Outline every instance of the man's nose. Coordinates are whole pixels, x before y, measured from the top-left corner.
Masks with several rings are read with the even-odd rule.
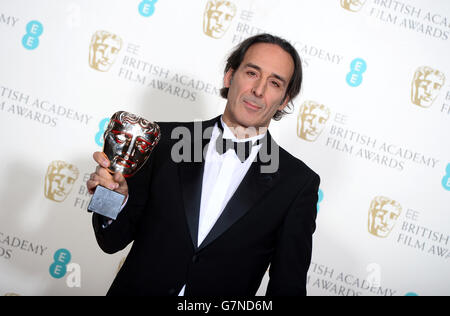
[[[265,91],[265,82],[262,80],[257,80],[252,90],[253,94],[258,97],[262,97],[264,95]]]

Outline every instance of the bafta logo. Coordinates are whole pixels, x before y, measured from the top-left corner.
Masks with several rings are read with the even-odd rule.
[[[357,12],[361,10],[364,5],[366,1],[367,0],[340,0],[342,8],[352,12]]]
[[[424,108],[429,108],[437,98],[439,94],[441,89],[445,83],[445,75],[441,72],[430,67],[424,66],[426,67],[421,67],[415,72],[414,77],[412,82],[411,95],[411,100],[414,104]]]
[[[382,196],[378,196],[373,199],[371,203],[369,211],[368,226],[368,231],[373,235],[382,238],[388,237],[395,225],[397,220],[402,212],[402,207],[398,202]]]
[[[235,5],[229,1],[223,0],[209,0],[207,3],[204,14],[203,26],[203,30],[205,34],[213,38],[218,39],[222,38],[229,28],[234,17],[235,17],[237,10]]]
[[[300,108],[297,120],[297,136],[302,139],[311,142],[315,142],[324,129],[327,122],[330,116],[330,111],[325,105],[312,101],[305,101]]]
[[[103,72],[108,72],[115,61],[122,47],[122,39],[116,35],[110,33],[105,31],[97,31],[92,37],[90,45],[89,54],[89,63],[90,67],[96,70]]]
[[[54,161],[49,165],[45,179],[45,187],[44,191],[45,197],[53,201],[58,202],[63,202],[72,190],[74,184],[78,178],[79,174],[78,168],[76,166],[67,163],[63,161]]]

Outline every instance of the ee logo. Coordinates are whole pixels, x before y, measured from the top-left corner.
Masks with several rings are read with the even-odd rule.
[[[110,119],[109,118],[105,118],[99,122],[99,130],[97,134],[95,136],[95,141],[98,146],[103,147],[104,143],[104,139],[103,136],[106,129],[110,121]]]
[[[38,21],[32,21],[27,24],[26,29],[27,33],[23,36],[22,40],[22,44],[25,48],[29,50],[33,50],[37,48],[39,45],[39,37],[42,35],[43,31],[43,24]]]
[[[320,206],[319,206],[322,201],[324,197],[323,191],[320,189],[319,188],[318,196],[317,211],[318,212],[319,212]]]
[[[450,191],[450,163],[449,163],[446,168],[446,175],[443,177],[442,182],[442,186],[448,191]]]
[[[357,87],[361,85],[363,80],[363,73],[365,73],[367,69],[367,64],[363,59],[359,58],[352,60],[352,62],[350,67],[352,71],[347,74],[346,79],[347,83],[352,87]]]
[[[67,286],[71,288],[76,287],[81,287],[81,268],[79,264],[74,263],[70,263],[71,259],[71,253],[66,249],[60,249],[55,252],[53,257],[54,261],[50,266],[49,271],[51,276],[56,279],[60,279],[64,277],[69,271],[70,273],[66,280]]]
[[[153,15],[155,10],[155,3],[159,0],[143,0],[139,5],[139,13],[144,17],[149,17]]]

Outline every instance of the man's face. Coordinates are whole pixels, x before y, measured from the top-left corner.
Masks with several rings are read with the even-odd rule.
[[[238,69],[234,71],[231,68],[226,74],[224,80],[224,85],[229,88],[227,104],[224,115],[224,122],[226,118],[231,124],[246,127],[268,127],[270,122],[276,111],[284,109],[290,99],[285,97],[287,88],[294,71],[294,63],[292,57],[278,45],[263,43],[258,43],[250,47],[247,51],[241,64]]]
[[[212,3],[208,3],[209,9],[206,10],[205,15],[205,21],[204,30],[206,34],[212,37],[217,39],[222,38],[228,29],[236,13],[236,9],[232,3],[225,2],[219,5],[216,5]]]
[[[369,232],[376,236],[384,238],[388,236],[392,230],[400,214],[400,210],[392,204],[387,204],[380,208],[372,208],[369,213]]]
[[[322,132],[329,117],[328,113],[322,109],[317,107],[310,111],[308,109],[303,113],[299,113],[299,118],[298,125],[299,123],[298,132],[298,136],[303,139],[311,142],[316,141],[318,137]]]
[[[111,163],[111,167],[116,171],[122,172],[125,177],[130,176],[140,168],[149,156],[155,144],[155,137],[153,133],[149,133],[138,124],[134,124],[126,122],[121,122],[115,119],[111,121],[113,125],[111,130],[105,134],[104,152],[110,161]]]
[[[67,168],[63,168],[59,170],[54,168],[50,173],[46,175],[46,189],[45,196],[50,199],[56,202],[60,202],[64,201],[70,192],[78,176],[75,172]]]
[[[106,37],[102,42],[100,39],[94,44],[93,51],[94,57],[93,55],[92,67],[100,71],[108,71],[114,62],[121,48],[121,43],[117,40],[110,37]]]
[[[424,107],[430,107],[438,96],[442,87],[444,83],[442,78],[434,73],[431,73],[425,76],[421,76],[416,80],[415,80],[413,89],[415,89],[413,100],[412,100],[414,104]]]
[[[341,3],[342,7],[348,10],[355,12],[359,11],[363,6],[365,4],[366,0],[341,0]]]

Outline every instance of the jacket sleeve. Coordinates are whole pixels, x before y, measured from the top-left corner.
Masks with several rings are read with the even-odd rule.
[[[157,149],[157,145],[146,163],[134,176],[127,179],[129,191],[129,197],[125,206],[118,215],[116,220],[112,221],[108,226],[104,227],[105,221],[107,218],[99,214],[93,213],[92,221],[95,234],[98,244],[103,251],[109,254],[112,254],[122,250],[126,247],[133,241],[142,215],[147,206],[153,166],[155,162],[155,156]]]
[[[312,246],[312,236],[316,227],[315,223],[317,212],[318,192],[320,181],[318,174],[312,173],[304,186],[299,191],[287,212],[285,219],[278,233],[275,252],[270,266],[269,275],[270,278],[266,294],[268,296],[306,296],[306,287],[307,273],[311,262]]]

